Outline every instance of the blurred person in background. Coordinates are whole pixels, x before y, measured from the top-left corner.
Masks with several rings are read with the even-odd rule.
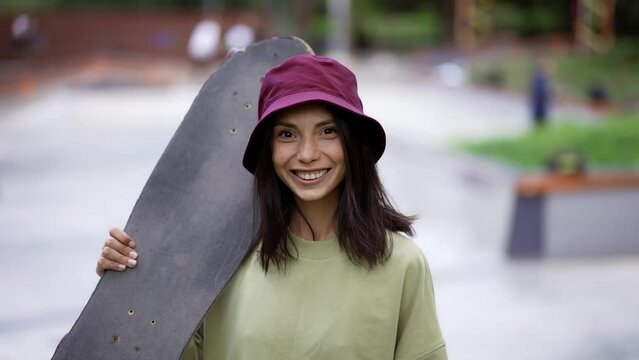
[[[530,95],[532,119],[536,128],[542,127],[546,124],[548,116],[551,99],[551,92],[549,76],[550,72],[550,66],[548,59],[542,58],[537,59],[535,62],[531,84]]]

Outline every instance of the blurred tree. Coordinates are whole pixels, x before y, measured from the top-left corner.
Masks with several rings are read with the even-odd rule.
[[[594,51],[600,53],[606,52],[612,48],[615,39],[614,24],[615,0],[576,0],[576,11],[574,25],[575,39],[578,47],[590,51]]]
[[[465,51],[471,50],[479,46],[491,33],[493,29],[493,19],[491,12],[495,5],[495,0],[455,0],[454,4],[455,8],[454,15],[454,37],[457,47]]]

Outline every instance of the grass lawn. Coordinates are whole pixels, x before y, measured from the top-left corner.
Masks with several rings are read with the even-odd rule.
[[[523,171],[538,171],[545,167],[550,156],[558,151],[570,149],[578,151],[585,155],[588,170],[639,170],[639,113],[625,115],[619,115],[606,119],[594,124],[586,124],[564,121],[556,123],[545,128],[533,130],[519,137],[507,138],[499,138],[478,142],[462,142],[456,145],[462,150],[480,156],[492,158],[506,163]]]

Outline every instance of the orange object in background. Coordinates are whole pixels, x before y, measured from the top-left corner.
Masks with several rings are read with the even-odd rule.
[[[33,98],[37,90],[38,84],[36,76],[32,74],[24,75],[24,78],[20,80],[19,87],[19,94],[20,98],[25,99]]]

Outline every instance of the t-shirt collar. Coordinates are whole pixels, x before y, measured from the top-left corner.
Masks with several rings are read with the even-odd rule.
[[[331,258],[340,255],[341,251],[337,237],[337,235],[329,239],[318,241],[306,240],[296,235],[291,231],[289,229],[289,238],[297,250],[298,258],[308,260],[322,260]],[[293,252],[295,255],[295,251],[293,248]]]

